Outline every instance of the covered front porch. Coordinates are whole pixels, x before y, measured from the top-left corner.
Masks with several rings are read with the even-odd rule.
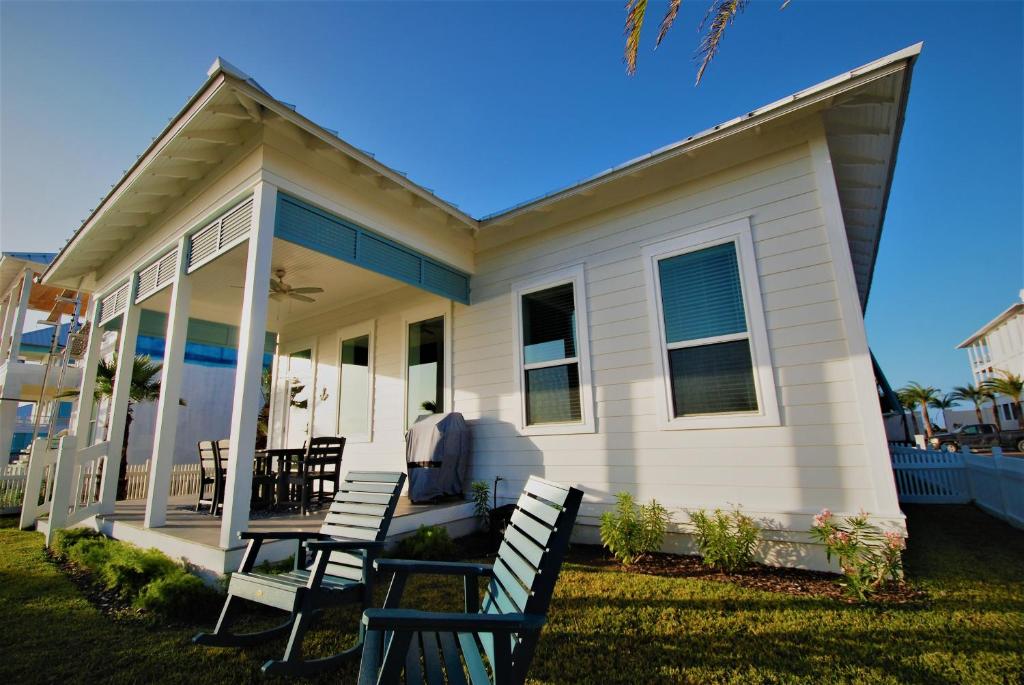
[[[231,203],[213,219],[133,267],[128,275],[97,297],[89,315],[93,325],[83,369],[82,397],[91,397],[96,386],[96,367],[101,358],[118,360],[112,395],[104,402],[84,407],[72,421],[76,431],[35,463],[50,470],[40,477],[49,501],[37,525],[49,538],[58,527],[90,525],[110,536],[163,551],[217,574],[236,568],[243,550],[237,534],[244,530],[316,530],[324,514],[252,514],[254,452],[259,446],[299,448],[315,436],[346,436],[341,470],[405,471],[404,433],[421,414],[451,410],[451,318],[454,302],[468,301],[468,275],[427,256],[261,181],[247,194]],[[145,500],[117,501],[116,475],[132,400],[130,364],[140,350],[140,321],[156,314],[164,321],[160,380]],[[221,509],[213,514],[194,512],[196,498],[170,497],[172,467],[197,451],[188,427],[193,420],[204,424],[202,439],[228,441]],[[236,360],[233,374],[224,378],[233,385],[196,392],[185,383],[186,347],[202,341],[195,331],[220,325]],[[447,524],[459,535],[474,528],[472,505],[457,500],[435,505],[415,505],[403,498],[389,535],[400,536],[422,525]],[[260,558],[281,559],[293,553],[292,544],[267,544]],[[220,419],[208,395],[223,393]],[[67,514],[59,503],[70,501]],[[102,484],[89,488],[90,478]]]

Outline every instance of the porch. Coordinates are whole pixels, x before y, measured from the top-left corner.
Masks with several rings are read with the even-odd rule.
[[[298,448],[315,436],[345,436],[348,441],[340,469],[405,470],[404,433],[420,414],[451,409],[450,340],[452,303],[468,299],[468,276],[415,251],[290,196],[278,195],[275,187],[259,183],[250,197],[228,204],[218,217],[134,264],[125,280],[116,280],[97,298],[89,316],[93,326],[83,373],[82,396],[92,396],[99,358],[118,358],[112,396],[104,403],[84,407],[74,421],[75,430],[57,449],[41,444],[35,464],[46,502],[23,509],[23,527],[34,523],[51,538],[54,528],[91,524],[106,535],[147,547],[154,547],[217,574],[236,568],[243,551],[237,536],[242,530],[317,530],[323,516],[250,517],[254,453],[258,440],[272,447]],[[139,324],[160,315],[161,388],[147,454],[148,486],[143,500],[114,502],[121,442],[130,426],[130,361],[144,349],[140,341],[154,332]],[[195,425],[202,424],[200,440],[229,440],[222,516],[214,517],[189,511],[195,499],[181,500],[171,488],[174,464],[196,459]],[[207,344],[215,326],[235,361],[228,377],[198,391],[185,383],[189,344]],[[422,525],[447,524],[460,534],[473,528],[472,506],[462,502],[432,508],[402,503],[390,536],[407,534]],[[293,544],[266,544],[260,559],[275,560],[291,555]],[[103,483],[95,490],[81,484],[98,475]],[[324,234],[350,239],[349,243],[325,241]],[[66,516],[59,504],[71,498],[71,512]],[[385,310],[393,318],[379,324]]]
[[[127,500],[117,502],[113,515],[96,515],[90,523],[107,536],[147,548],[156,547],[173,558],[184,558],[199,568],[199,572],[212,578],[237,569],[246,545],[240,539],[226,549],[219,545],[222,521],[220,517],[194,511],[196,495],[169,497],[165,524],[157,528],[145,526],[146,500]],[[392,543],[426,525],[443,525],[454,538],[474,532],[477,525],[472,502],[456,501],[433,504],[414,504],[406,497],[401,497],[387,539]],[[246,530],[258,532],[297,531],[318,531],[328,510],[324,509],[306,516],[295,513],[277,514],[251,519]],[[263,545],[259,561],[279,561],[287,558],[295,552],[294,541],[269,541]],[[36,526],[39,531],[48,533],[47,519],[41,519]]]

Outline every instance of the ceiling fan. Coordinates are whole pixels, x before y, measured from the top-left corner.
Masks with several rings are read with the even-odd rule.
[[[277,300],[288,298],[304,302],[315,302],[314,298],[307,296],[310,294],[321,293],[325,291],[319,287],[294,287],[289,285],[284,282],[284,278],[287,272],[282,268],[278,268],[273,271],[275,278],[270,278],[270,299]]]

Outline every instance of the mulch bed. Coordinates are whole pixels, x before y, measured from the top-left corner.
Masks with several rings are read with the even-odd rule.
[[[603,568],[616,568],[626,572],[668,577],[684,577],[731,583],[751,589],[795,595],[831,599],[846,603],[858,603],[857,599],[847,596],[838,582],[841,576],[832,573],[752,564],[746,570],[731,574],[721,572],[706,566],[700,557],[696,556],[661,553],[646,556],[631,566],[623,567],[600,546],[573,545],[568,561]],[[897,605],[920,604],[927,600],[926,593],[905,583],[889,583],[886,587],[873,595],[869,603],[884,605]]]

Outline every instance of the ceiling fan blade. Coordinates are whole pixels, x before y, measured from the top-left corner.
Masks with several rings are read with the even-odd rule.
[[[304,294],[315,293],[323,293],[325,289],[318,287],[299,287],[297,288],[291,288],[289,292],[296,293]]]
[[[316,301],[315,299],[300,294],[296,294],[292,292],[287,295],[291,298],[300,301],[312,303]]]
[[[278,301],[283,297],[282,293],[277,292],[273,292],[268,295],[270,300],[273,300]]]

